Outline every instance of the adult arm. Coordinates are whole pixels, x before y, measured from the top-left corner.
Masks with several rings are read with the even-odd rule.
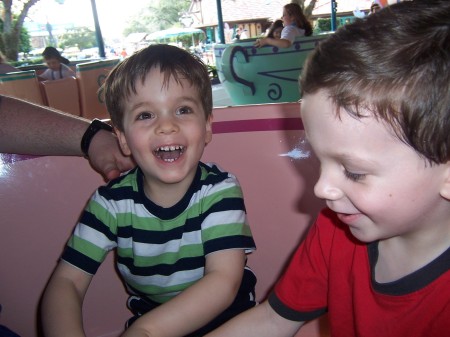
[[[92,276],[73,266],[61,260],[57,266],[44,292],[41,305],[42,313],[42,323],[45,337],[58,337],[62,336],[69,337],[84,337],[82,311],[83,300],[89,286]]]
[[[205,337],[271,337],[275,336],[280,337],[284,337],[293,336],[305,322],[300,322],[288,320],[279,315],[275,312],[267,301],[266,301],[261,304],[240,314],[217,329],[206,335]]]
[[[257,39],[254,45],[258,48],[268,45],[275,46],[279,48],[287,48],[291,46],[292,44],[291,40],[281,38],[281,39],[272,38],[268,37],[264,37],[264,38]]]
[[[183,336],[204,326],[227,308],[233,301],[237,293],[242,279],[245,262],[245,252],[240,249],[230,249],[209,254],[206,258],[205,276],[177,296],[141,317],[124,333],[123,337],[150,337],[166,337]]]
[[[89,126],[89,120],[15,98],[0,95],[0,153],[9,153],[39,155],[50,155],[83,156],[80,145],[83,134]],[[134,165],[131,159],[123,155],[119,148],[116,136],[109,132],[101,130],[94,137],[89,148],[89,156],[92,167],[109,179],[116,177],[123,171],[131,169]]]

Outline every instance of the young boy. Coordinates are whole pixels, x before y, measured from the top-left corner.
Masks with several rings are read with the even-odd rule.
[[[318,47],[310,57],[301,77],[302,97],[301,114],[307,136],[321,164],[321,175],[315,187],[315,195],[326,200],[328,208],[321,213],[267,301],[235,318],[207,336],[260,337],[293,336],[304,323],[328,312],[332,336],[397,337],[449,336],[450,315],[450,24],[450,1],[414,1],[394,5],[351,25],[343,27]]]
[[[123,152],[133,157],[138,166],[125,175],[98,189],[89,202],[49,282],[43,298],[43,324],[46,336],[65,336],[69,330],[73,335],[83,336],[81,313],[83,299],[92,278],[109,251],[117,250],[117,266],[130,294],[128,305],[135,316],[128,321],[129,328],[123,336],[201,336],[235,315],[255,305],[254,296],[255,276],[246,266],[246,252],[252,251],[255,247],[247,221],[242,191],[235,177],[213,165],[199,162],[204,148],[212,139],[212,92],[207,70],[201,61],[182,49],[167,45],[153,45],[131,56],[116,67],[107,78],[105,84],[106,103]]]

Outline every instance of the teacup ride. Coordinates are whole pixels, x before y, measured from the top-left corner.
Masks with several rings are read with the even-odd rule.
[[[290,48],[280,48],[272,46],[265,46],[261,48],[254,47],[255,39],[246,39],[230,44],[215,44],[214,53],[219,79],[235,105],[293,102],[300,100],[298,78],[308,55],[317,45],[322,40],[329,35],[316,35],[318,36],[301,37],[297,38]]]

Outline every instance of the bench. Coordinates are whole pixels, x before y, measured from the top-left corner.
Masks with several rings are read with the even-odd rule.
[[[249,220],[258,250],[249,256],[249,265],[258,276],[257,297],[262,301],[284,268],[291,255],[324,203],[313,196],[313,186],[318,177],[318,162],[308,154],[298,103],[237,106],[214,109],[213,140],[206,148],[203,160],[216,162],[223,168],[236,174],[243,188]],[[24,337],[37,337],[37,315],[40,296],[84,205],[90,195],[103,181],[100,175],[93,171],[85,159],[76,157],[32,157],[2,154],[0,158],[0,212],[2,219],[0,234],[0,258],[1,274],[0,303],[3,307],[0,322]],[[84,308],[84,322],[87,336],[118,336],[122,330],[125,320],[131,316],[125,305],[127,296],[114,268],[112,253],[99,270],[86,296]],[[329,337],[326,320],[322,319],[307,324],[296,337]]]

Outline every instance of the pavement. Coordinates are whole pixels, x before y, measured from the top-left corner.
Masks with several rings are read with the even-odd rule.
[[[223,84],[219,83],[220,84],[216,84],[212,85],[213,105],[213,107],[218,107],[229,106],[233,105],[232,101],[230,97],[223,86]]]

